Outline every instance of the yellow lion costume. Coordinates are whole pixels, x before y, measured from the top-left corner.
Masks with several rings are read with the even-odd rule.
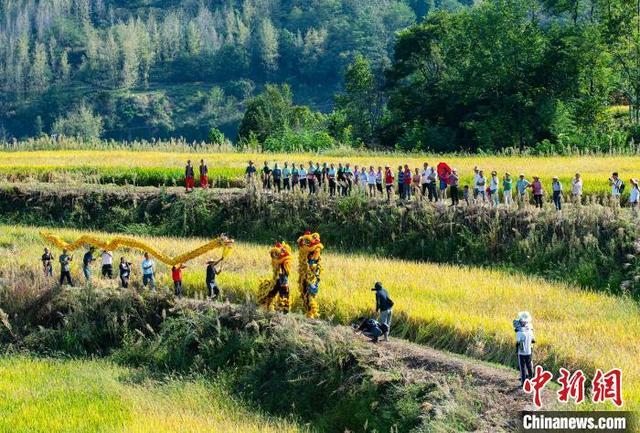
[[[288,281],[293,260],[291,247],[284,242],[275,244],[275,245],[269,252],[271,259],[273,273],[271,279],[265,279],[259,284],[258,301],[259,305],[269,310],[274,310],[274,302],[277,297],[277,302],[275,302],[275,309],[286,314],[290,308],[290,293]]]
[[[306,231],[304,235],[298,238],[297,242],[299,250],[298,283],[306,315],[309,318],[319,318],[319,308],[316,298],[318,291],[320,280],[321,268],[321,253],[324,248],[320,240],[320,234]]]

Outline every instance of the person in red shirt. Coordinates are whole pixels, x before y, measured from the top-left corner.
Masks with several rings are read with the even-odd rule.
[[[385,166],[385,184],[387,197],[388,201],[390,201],[395,179],[394,178],[393,173],[389,166]]]
[[[184,269],[187,267],[183,264],[180,264],[172,266],[172,277],[174,284],[175,296],[181,298],[183,294],[182,281],[182,269]]]
[[[405,164],[404,167],[403,185],[404,191],[404,196],[408,202],[411,198],[411,191],[412,177],[412,173],[408,165]]]

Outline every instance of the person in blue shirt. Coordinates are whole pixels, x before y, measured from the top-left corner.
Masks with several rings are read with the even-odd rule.
[[[274,186],[278,193],[281,192],[282,186],[282,171],[280,168],[278,163],[275,163],[274,168],[272,171],[272,175],[274,183]]]
[[[376,319],[359,318],[353,326],[354,332],[361,333],[371,339],[372,343],[377,343],[380,336],[386,335],[388,333],[388,329],[386,325],[375,320]]]
[[[397,176],[398,194],[401,200],[405,198],[404,191],[404,171],[402,166],[398,166],[398,174]]]
[[[283,183],[283,188],[288,191],[291,190],[291,185],[290,180],[291,174],[291,170],[290,170],[287,162],[284,163],[284,168],[282,169]]]
[[[327,174],[329,186],[329,193],[332,198],[336,195],[336,171],[335,167],[333,163],[331,163]]]
[[[91,270],[90,266],[94,261],[93,252],[94,254],[95,249],[96,248],[92,247],[84,254],[83,259],[83,273],[87,282],[91,281]]]
[[[152,290],[155,290],[155,283],[154,279],[155,263],[150,257],[149,252],[144,252],[144,258],[141,264],[142,271],[143,275],[143,286],[147,287],[148,283]]]

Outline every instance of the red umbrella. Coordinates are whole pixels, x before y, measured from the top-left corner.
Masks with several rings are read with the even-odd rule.
[[[451,175],[452,171],[450,167],[445,163],[444,162],[440,162],[437,166],[437,171],[439,178],[443,180],[448,184],[449,184],[449,176]]]

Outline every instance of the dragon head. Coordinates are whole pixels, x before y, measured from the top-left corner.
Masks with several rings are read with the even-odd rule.
[[[283,265],[288,272],[291,266],[292,258],[292,252],[291,248],[287,243],[283,242],[278,242],[270,249],[269,253],[271,257],[272,262],[272,266],[275,268]]]
[[[324,247],[321,242],[319,233],[311,233],[310,231],[306,231],[303,235],[298,238],[297,243],[301,254],[303,254],[309,258],[318,259],[322,250]]]

